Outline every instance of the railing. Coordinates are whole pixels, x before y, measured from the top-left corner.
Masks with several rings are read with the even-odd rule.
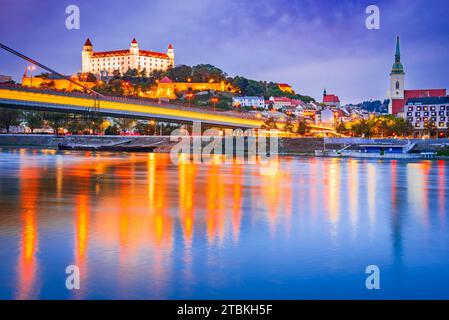
[[[42,94],[49,94],[69,97],[90,99],[100,101],[121,102],[129,104],[136,104],[150,107],[155,106],[178,110],[180,109],[193,112],[204,113],[215,115],[223,115],[248,119],[261,120],[252,114],[232,111],[214,111],[201,108],[190,107],[178,102],[168,103],[155,99],[130,97],[108,96],[99,97],[94,94],[90,94],[79,92],[68,92],[57,90],[24,87],[20,85],[0,84],[0,88]]]

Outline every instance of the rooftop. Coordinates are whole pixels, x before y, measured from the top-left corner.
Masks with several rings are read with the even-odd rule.
[[[407,105],[413,105],[417,104],[428,105],[449,104],[449,96],[444,96],[446,97],[430,97],[412,98],[407,100]]]

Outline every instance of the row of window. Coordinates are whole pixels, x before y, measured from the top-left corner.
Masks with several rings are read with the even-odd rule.
[[[429,117],[422,117],[424,118],[419,117],[415,118],[411,117],[407,119],[411,122],[426,122],[430,120],[430,121],[434,122],[438,121],[436,117],[432,117],[428,118]],[[446,121],[446,117],[441,117],[440,116],[439,121]]]
[[[430,116],[434,117],[437,116],[437,112],[430,112],[430,113],[427,111],[422,113],[420,112],[415,112],[414,115],[417,117],[421,117],[421,115],[425,116],[426,117]],[[448,116],[449,118],[449,111],[445,112],[443,111],[439,111],[438,114],[438,116]],[[413,115],[413,112],[407,112],[407,117],[412,117]]]
[[[439,122],[435,125],[437,125],[437,127],[442,128],[449,128],[449,122]],[[424,123],[420,122],[416,122],[415,125],[416,128],[424,128]]]
[[[408,106],[408,111],[414,111],[414,108],[416,108],[416,111],[435,111],[437,110],[437,106]],[[448,110],[449,112],[449,106],[439,106],[439,110],[442,111]]]

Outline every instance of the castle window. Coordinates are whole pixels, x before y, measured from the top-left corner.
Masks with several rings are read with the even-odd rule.
[[[398,80],[396,83],[396,90],[399,90],[400,88],[400,84]]]

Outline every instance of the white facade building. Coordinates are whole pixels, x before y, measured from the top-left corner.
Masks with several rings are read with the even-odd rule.
[[[82,50],[82,72],[85,73],[89,72],[95,74],[101,74],[106,73],[110,76],[115,70],[119,70],[123,74],[129,69],[136,69],[140,71],[145,70],[149,75],[152,71],[159,70],[163,71],[174,67],[174,58],[175,56],[173,47],[170,43],[166,53],[162,53],[144,50],[140,50],[136,39],[133,40],[129,49],[121,50],[97,52],[93,51],[93,46],[88,38]]]
[[[409,99],[406,104],[404,113],[407,120],[412,123],[416,130],[425,129],[425,123],[430,122],[434,123],[436,129],[445,129],[449,128],[449,97],[429,97],[427,98],[417,98]]]
[[[242,97],[233,97],[233,99],[232,103],[234,107],[247,107],[264,108],[265,106],[265,102],[264,97],[252,96],[244,96]]]

